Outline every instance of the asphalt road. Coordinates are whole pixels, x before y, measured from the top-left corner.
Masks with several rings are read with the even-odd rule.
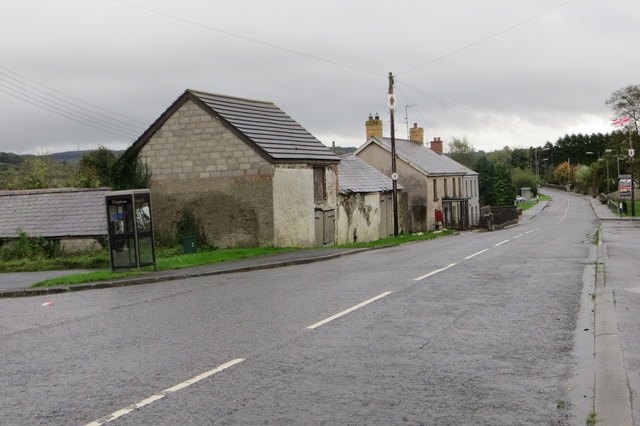
[[[597,224],[589,205],[581,198],[554,192],[554,201],[530,222],[497,232],[467,232],[456,236],[368,252],[314,264],[129,287],[37,297],[0,300],[0,358],[4,370],[0,378],[0,423],[10,425],[111,423],[115,425],[234,424],[584,424],[583,408],[590,404],[571,391],[579,368],[574,351],[574,333],[586,332],[578,322],[585,269],[593,266],[593,235]]]

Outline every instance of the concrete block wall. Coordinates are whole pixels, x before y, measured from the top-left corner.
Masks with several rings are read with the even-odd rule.
[[[162,182],[168,179],[204,179],[237,176],[258,175],[267,162],[250,146],[238,138],[234,133],[192,101],[187,101],[171,116],[144,147],[141,154],[142,159],[151,167],[153,181]]]
[[[140,158],[150,166],[152,177],[151,191],[155,227],[158,232],[175,232],[175,226],[184,209],[188,209],[201,223],[210,243],[220,248],[268,246],[274,244],[272,186],[275,167],[219,121],[191,101],[187,101],[163,124],[142,149]]]

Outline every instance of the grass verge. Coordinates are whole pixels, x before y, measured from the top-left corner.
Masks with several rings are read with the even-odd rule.
[[[235,260],[286,252],[293,250],[305,250],[289,247],[269,247],[265,248],[227,249],[183,255],[161,257],[157,259],[157,270],[175,270],[190,267],[206,265]],[[111,270],[98,271],[82,274],[76,274],[43,281],[31,287],[42,287],[79,284],[102,281],[111,281],[132,276],[137,276],[153,271],[153,268],[144,268],[139,270],[114,274]],[[331,246],[326,248],[368,248],[392,245],[398,245],[414,241],[422,241],[453,234],[457,231],[446,230],[441,232],[400,235],[396,237],[388,238],[366,243],[357,243]]]

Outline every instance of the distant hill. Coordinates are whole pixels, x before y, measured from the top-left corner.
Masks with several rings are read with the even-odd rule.
[[[345,147],[337,146],[333,149],[335,154],[339,156],[352,153],[356,151],[358,149],[355,147]]]
[[[70,151],[48,154],[47,155],[57,163],[73,165],[77,164],[80,160],[83,154],[91,152],[96,150],[84,150],[82,151]],[[21,163],[26,158],[30,158],[36,156],[32,154],[25,154],[21,155],[12,153],[0,152],[0,163],[11,164]],[[122,149],[118,151],[111,151],[118,157],[123,151]]]

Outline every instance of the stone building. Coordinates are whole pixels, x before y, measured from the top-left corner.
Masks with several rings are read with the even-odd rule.
[[[419,232],[437,229],[442,226],[457,228],[464,228],[471,225],[470,216],[472,211],[479,210],[479,206],[470,206],[471,198],[466,191],[475,190],[477,204],[477,173],[461,165],[443,154],[443,143],[438,137],[433,140],[429,148],[424,145],[424,130],[415,124],[410,130],[410,140],[395,138],[396,164],[398,176],[398,183],[402,185],[407,196],[408,204],[405,219],[407,232]],[[354,154],[386,175],[391,176],[391,140],[382,136],[382,122],[379,118],[370,116],[366,122],[367,140]]]
[[[210,243],[218,247],[294,246],[301,247],[329,244],[335,241],[335,219],[338,157],[306,130],[273,103],[187,90],[130,147],[150,169],[155,228],[159,232],[173,232],[180,217],[187,211],[198,222]]]

